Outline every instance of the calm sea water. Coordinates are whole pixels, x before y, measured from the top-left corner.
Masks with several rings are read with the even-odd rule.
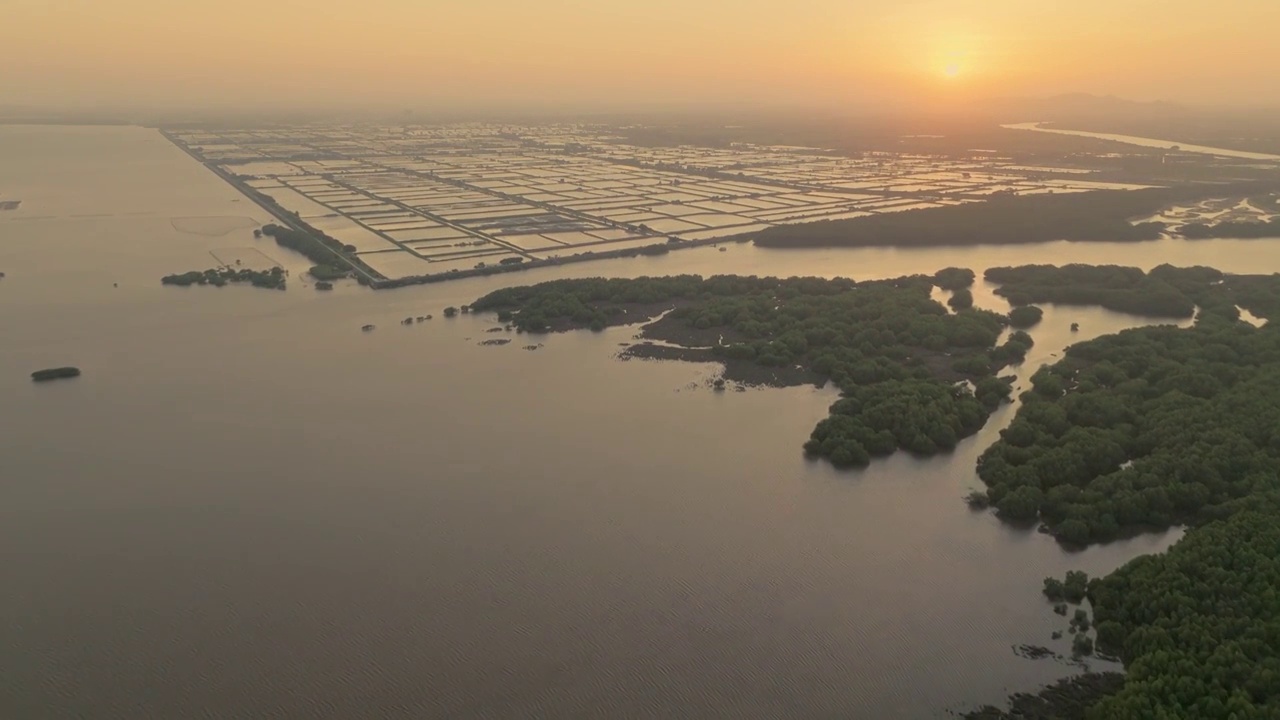
[[[0,214],[0,419],[0,570],[0,716],[19,718],[328,717],[934,717],[1043,684],[1074,670],[1060,663],[1019,659],[1013,644],[1044,644],[1063,623],[1038,596],[1041,578],[1073,568],[1105,573],[1134,555],[1166,548],[1174,532],[1067,555],[1043,535],[1009,528],[964,506],[976,456],[1013,416],[1008,406],[950,456],[923,461],[900,455],[851,473],[804,460],[800,445],[836,395],[813,387],[715,394],[704,386],[717,366],[614,360],[634,329],[550,336],[541,350],[477,346],[494,320],[476,315],[445,321],[438,312],[506,283],[600,274],[739,273],[868,277],[1026,262],[1197,263],[1250,272],[1280,270],[1280,246],[1262,240],[933,250],[769,251],[742,245],[382,292],[350,286],[319,294],[299,281],[306,260],[264,243],[296,276],[288,291],[160,287],[161,274],[212,265],[209,252],[255,245],[248,229],[266,215],[154,133],[141,128],[0,127],[0,197],[24,200],[20,210]],[[1048,307],[1022,378],[1072,342],[1145,322],[1107,311]],[[79,380],[34,385],[28,372],[65,363],[84,368]],[[1004,308],[988,287],[978,287],[979,305]],[[428,313],[437,320],[401,328],[399,318]]]

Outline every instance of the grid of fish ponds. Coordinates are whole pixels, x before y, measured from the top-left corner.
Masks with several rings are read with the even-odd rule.
[[[1028,194],[1142,187],[1089,181],[1087,172],[1071,168],[1027,167],[993,156],[965,160],[884,152],[848,157],[810,148],[743,146],[728,148],[630,146],[600,127],[569,125],[523,126],[488,124],[430,126],[344,126],[172,132],[207,162],[219,164],[316,228],[353,247],[364,263],[388,278],[433,274],[514,260],[541,259],[649,245],[670,240],[706,240],[753,233],[775,225],[857,217],[982,201],[995,194]]]

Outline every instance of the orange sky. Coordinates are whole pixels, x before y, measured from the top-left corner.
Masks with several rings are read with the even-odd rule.
[[[714,0],[7,0],[0,5],[0,103],[70,106],[237,107],[308,105],[443,109],[616,109],[713,106],[859,108],[925,104],[940,107],[974,98],[1083,92],[1200,103],[1280,105],[1280,0]]]

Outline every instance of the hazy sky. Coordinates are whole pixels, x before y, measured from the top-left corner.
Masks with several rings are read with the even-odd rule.
[[[944,107],[975,98],[1084,92],[1202,103],[1280,105],[1280,0],[660,0],[0,0],[0,104],[284,107],[293,104],[455,109],[486,108],[619,109],[727,104],[762,107],[809,106],[849,109],[918,103]]]

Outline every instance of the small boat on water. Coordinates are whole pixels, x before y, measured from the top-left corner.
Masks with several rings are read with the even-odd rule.
[[[367,324],[362,326],[362,331],[367,332],[371,331],[375,329],[375,325],[371,324]]]

